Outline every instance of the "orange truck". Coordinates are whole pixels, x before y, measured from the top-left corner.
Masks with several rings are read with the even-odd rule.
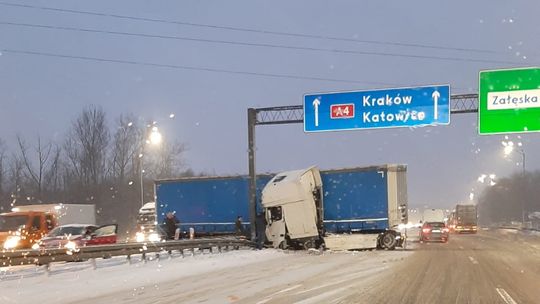
[[[95,225],[95,206],[88,204],[44,204],[42,205],[31,205],[19,206],[12,208],[12,212],[0,214],[0,250],[5,250],[26,249],[31,247],[54,228],[61,225],[72,224],[90,224]]]

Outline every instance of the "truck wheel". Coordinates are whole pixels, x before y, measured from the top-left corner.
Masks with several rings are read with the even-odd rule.
[[[303,243],[303,248],[304,250],[308,250],[316,247],[315,241],[313,240],[308,240]]]
[[[285,240],[281,242],[278,247],[280,247],[278,248],[284,250],[288,249],[289,246],[288,245],[286,240]]]
[[[380,244],[383,249],[392,250],[394,250],[397,244],[397,241],[395,236],[393,232],[387,231],[388,232],[384,232],[380,239]]]

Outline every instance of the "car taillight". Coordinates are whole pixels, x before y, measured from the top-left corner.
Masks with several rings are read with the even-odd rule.
[[[428,233],[432,230],[429,228],[423,228],[422,231],[424,233]]]

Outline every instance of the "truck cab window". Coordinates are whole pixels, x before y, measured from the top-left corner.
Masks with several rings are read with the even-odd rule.
[[[278,177],[274,178],[273,182],[275,183],[279,182],[283,180],[287,177],[286,175],[282,175],[280,176],[276,176]]]
[[[39,216],[35,216],[32,221],[32,228],[37,230],[41,229],[41,218]]]
[[[279,207],[273,207],[269,208],[270,214],[270,219],[273,223],[273,221],[278,221],[282,219],[282,210],[281,206],[277,206]]]
[[[45,220],[46,218],[46,222],[47,230],[52,230],[54,227],[54,223],[53,216],[49,214],[47,214]]]

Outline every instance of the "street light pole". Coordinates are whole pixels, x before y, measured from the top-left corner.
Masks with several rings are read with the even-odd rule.
[[[525,153],[522,149],[521,151],[522,159],[522,173],[525,177],[526,168],[525,170]]]
[[[143,148],[141,148],[141,152],[139,155],[140,176],[140,181],[141,203],[141,207],[144,206],[144,190],[143,171]],[[144,147],[144,142],[143,145]]]
[[[162,137],[161,133],[159,132],[155,122],[154,121],[154,126],[148,125],[145,129],[143,136],[143,139],[141,145],[139,157],[140,175],[141,200],[141,207],[144,206],[144,176],[143,161],[145,144],[149,144],[158,145],[161,143]]]
[[[525,160],[526,158],[525,153],[522,147],[522,143],[518,141],[517,146],[521,148],[515,149],[515,144],[511,141],[505,141],[507,140],[501,142],[504,147],[504,152],[505,156],[511,155],[510,154],[514,151],[516,151],[521,154],[522,158],[522,183],[521,181],[522,187],[522,192],[524,195],[525,191],[526,173]],[[525,221],[525,196],[523,196],[522,201],[522,225],[524,225]],[[505,137],[506,140],[509,137]]]
[[[520,149],[518,150],[522,157],[522,178],[523,188],[526,189],[526,178],[525,172],[526,174],[525,159],[525,153],[523,149]],[[526,224],[525,223],[525,198],[523,198],[522,201],[522,225]]]

